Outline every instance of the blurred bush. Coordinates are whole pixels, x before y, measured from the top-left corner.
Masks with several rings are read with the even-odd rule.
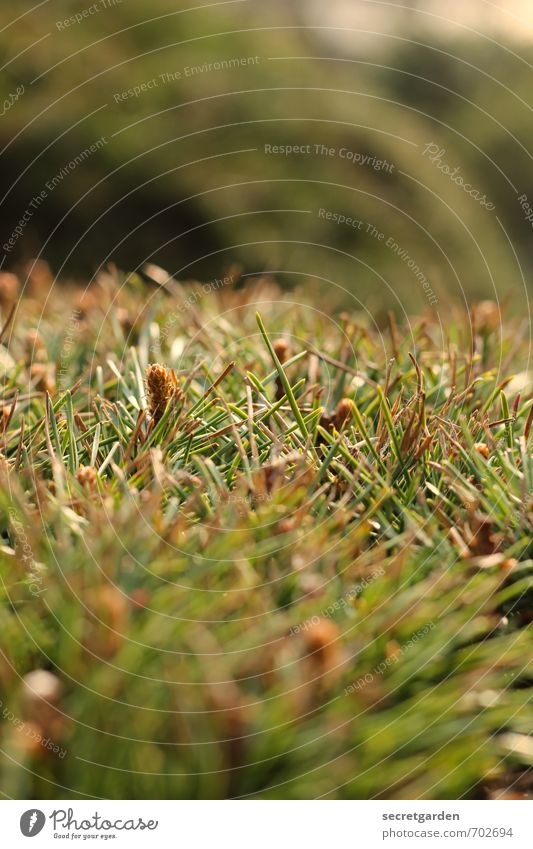
[[[2,244],[10,237],[34,196],[44,188],[47,196],[5,258],[7,268],[41,252],[59,273],[88,274],[109,259],[131,268],[151,258],[182,277],[212,277],[237,261],[250,274],[274,270],[287,283],[309,280],[331,288],[333,301],[341,301],[343,288],[389,308],[431,305],[413,266],[420,268],[440,303],[490,293],[517,292],[528,272],[527,243],[531,231],[516,196],[533,193],[528,137],[531,94],[527,58],[483,38],[438,43],[429,38],[386,37],[387,54],[361,53],[356,31],[351,49],[345,36],[337,45],[319,29],[308,28],[304,5],[235,2],[195,9],[166,0],[154,0],[149,7],[124,0],[67,25],[63,21],[80,12],[80,4],[63,0],[51,9],[45,4],[11,24],[12,12],[0,12],[0,45],[6,66],[2,80],[2,99],[24,86],[24,94],[6,110],[1,123],[3,197]],[[444,151],[443,161],[495,204],[493,212],[485,209],[423,155],[428,143]],[[391,164],[391,170],[353,163],[337,154],[342,149]],[[310,145],[310,154],[265,155],[265,145]],[[323,219],[320,208],[362,221],[359,229]],[[101,138],[106,141],[74,169],[68,165]],[[314,144],[336,150],[332,156],[315,154]],[[45,188],[56,177],[56,188]]]

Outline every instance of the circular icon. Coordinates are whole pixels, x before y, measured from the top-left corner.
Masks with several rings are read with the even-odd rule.
[[[38,834],[43,828],[45,824],[46,818],[44,813],[37,809],[30,809],[23,813],[20,819],[20,828],[23,835],[27,837],[32,837]]]

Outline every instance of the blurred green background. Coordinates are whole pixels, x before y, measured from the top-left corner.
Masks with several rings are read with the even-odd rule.
[[[39,191],[47,194],[4,254],[4,268],[18,268],[31,257],[44,256],[58,275],[89,276],[109,260],[130,270],[150,259],[182,278],[213,278],[238,263],[249,276],[273,272],[287,284],[300,283],[331,292],[333,307],[348,290],[364,303],[386,308],[437,309],[450,302],[497,297],[523,304],[531,265],[531,226],[518,198],[525,193],[533,204],[533,172],[530,145],[533,48],[519,28],[498,32],[498,21],[479,18],[480,33],[458,22],[447,26],[427,13],[432,2],[409,12],[388,4],[330,2],[327,9],[312,2],[234,2],[214,4],[99,0],[95,3],[66,1],[2,8],[0,18],[4,112],[1,122],[2,244],[6,244]],[[423,154],[429,144],[444,152],[439,158],[495,206],[487,210]],[[266,154],[264,145],[310,145],[310,153]],[[359,220],[358,228],[320,217],[320,208]],[[68,164],[102,137],[106,141],[73,169]],[[314,145],[324,145],[335,153],[317,156]],[[342,149],[353,152],[363,165],[339,155]],[[373,158],[390,162],[390,168],[372,168]],[[66,170],[51,192],[46,184]],[[13,93],[25,89],[12,105]]]

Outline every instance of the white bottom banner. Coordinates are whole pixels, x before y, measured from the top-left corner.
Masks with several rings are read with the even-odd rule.
[[[473,802],[291,801],[82,801],[6,801],[2,803],[2,847],[29,846],[28,841],[35,838],[34,848],[63,845],[66,841],[82,844],[122,846],[197,847],[212,849],[277,849],[297,845],[310,849],[323,849],[340,843],[343,847],[444,847],[531,847],[532,801]]]

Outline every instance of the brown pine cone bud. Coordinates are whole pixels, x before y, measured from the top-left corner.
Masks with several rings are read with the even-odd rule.
[[[289,346],[287,341],[283,338],[279,338],[273,342],[273,347],[276,354],[279,360],[282,364],[287,360],[288,356]]]
[[[340,642],[341,634],[338,628],[334,623],[327,619],[321,619],[317,622],[313,622],[310,626],[304,633],[304,639],[306,651],[309,659],[322,673],[336,665],[340,659]]]
[[[20,288],[20,284],[18,279],[14,274],[7,272],[0,272],[0,305],[5,308],[9,308],[15,303],[19,296]]]
[[[91,466],[80,465],[80,466],[76,474],[76,477],[79,483],[85,488],[90,489],[94,489],[97,479],[97,474],[95,468]]]
[[[279,338],[273,342],[273,349],[281,364],[282,364],[287,360],[289,347],[287,342],[284,338]],[[279,401],[283,398],[285,391],[279,375],[276,379],[276,385],[275,400]]]
[[[32,297],[40,297],[44,298],[52,289],[54,284],[54,276],[50,267],[46,261],[41,259],[30,259],[24,268],[24,277],[26,278],[25,291]]]
[[[11,408],[7,407],[2,407],[0,410],[0,434],[4,434],[6,430],[10,417],[11,412]]]
[[[146,373],[146,378],[148,394],[149,408],[152,418],[156,423],[160,420],[174,392],[174,383],[169,369],[159,363],[155,363],[148,366]]]
[[[352,414],[353,402],[347,398],[343,398],[337,405],[334,416],[334,424],[337,430],[340,431],[345,423],[351,418]]]
[[[473,312],[477,329],[482,333],[488,334],[496,330],[500,323],[501,319],[501,315],[499,307],[496,302],[489,300],[485,300],[475,304]]]
[[[45,392],[52,394],[55,389],[55,382],[50,372],[48,365],[43,363],[33,363],[30,368],[30,379],[38,391]]]
[[[34,328],[30,328],[27,332],[25,337],[26,361],[29,363],[35,360],[39,360],[44,361],[46,358],[46,345],[39,331]]]

